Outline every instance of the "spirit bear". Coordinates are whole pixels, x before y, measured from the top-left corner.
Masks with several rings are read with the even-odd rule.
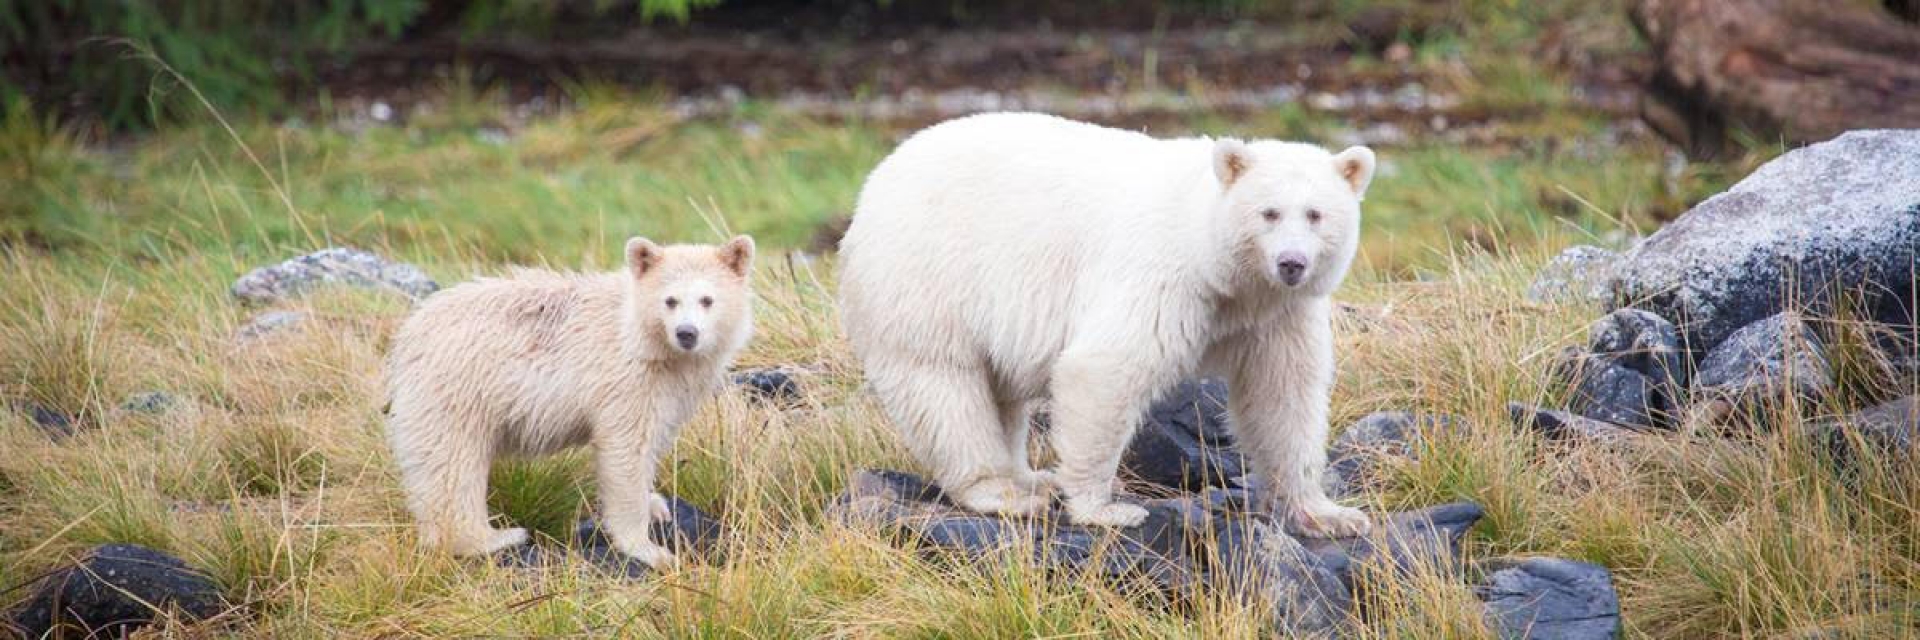
[[[485,500],[490,463],[500,455],[542,455],[589,442],[595,450],[602,525],[618,551],[656,568],[673,563],[673,554],[647,537],[651,520],[668,517],[665,500],[653,492],[657,461],[673,443],[680,426],[719,388],[726,367],[752,334],[748,280],[755,244],[742,235],[721,246],[660,246],[639,237],[627,241],[624,270],[586,275],[523,271],[503,279],[482,279],[431,295],[407,320],[394,338],[388,364],[389,439],[422,540],[461,555],[483,555],[528,541],[526,530],[490,527]]]
[[[866,181],[840,251],[842,321],[871,389],[915,456],[959,504],[978,511],[1022,514],[1044,508],[1057,487],[1074,523],[1137,526],[1147,512],[1111,497],[1117,465],[1148,403],[1185,376],[1218,374],[1230,383],[1232,424],[1255,471],[1266,480],[1275,514],[1297,533],[1322,536],[1363,534],[1371,525],[1364,513],[1332,502],[1321,488],[1333,370],[1330,296],[1342,281],[1356,252],[1361,200],[1374,173],[1375,155],[1364,146],[1333,153],[1309,144],[1205,138],[1163,139],[1044,115],[1006,113],[959,118],[915,133],[875,168]],[[1032,471],[1026,452],[1029,408],[1045,395],[1052,398],[1051,444],[1060,461],[1051,474]]]

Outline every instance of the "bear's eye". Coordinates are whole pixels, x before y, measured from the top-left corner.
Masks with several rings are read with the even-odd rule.
[[[679,302],[677,298],[673,297],[669,297],[665,299],[665,304],[668,309],[674,309],[678,307]]]
[[[1322,212],[1316,209],[1311,209],[1307,211],[1306,216],[1307,220],[1311,223],[1316,223],[1320,222],[1323,216]]]
[[[1277,210],[1269,209],[1262,212],[1261,214],[1264,220],[1271,222],[1277,221],[1281,215]]]
[[[703,308],[710,308],[713,303],[713,298],[709,296],[703,296],[699,301],[700,306]]]

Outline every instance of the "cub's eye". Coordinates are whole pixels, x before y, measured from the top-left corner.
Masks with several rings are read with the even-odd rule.
[[[699,301],[700,306],[703,308],[710,308],[713,303],[713,298],[709,296],[703,296]]]
[[[1323,216],[1322,212],[1316,209],[1309,209],[1306,214],[1306,219],[1311,223],[1317,223],[1321,221]]]
[[[673,297],[670,297],[665,299],[665,304],[668,309],[672,309],[677,308],[679,302],[677,298]]]
[[[1269,222],[1273,222],[1279,220],[1280,214],[1277,210],[1269,209],[1262,212],[1263,219]]]

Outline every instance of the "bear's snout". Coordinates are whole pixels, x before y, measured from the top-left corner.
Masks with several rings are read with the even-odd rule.
[[[675,339],[679,346],[684,350],[691,350],[698,344],[699,331],[691,325],[681,325],[675,328],[674,335]]]
[[[1276,272],[1281,280],[1289,286],[1298,285],[1303,279],[1308,266],[1308,259],[1304,254],[1296,252],[1285,252],[1275,258]]]

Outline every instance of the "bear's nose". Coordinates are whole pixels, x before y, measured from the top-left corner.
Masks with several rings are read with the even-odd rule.
[[[697,343],[699,333],[697,329],[690,325],[680,325],[675,330],[674,335],[677,342],[681,348],[691,350]]]
[[[1276,258],[1276,268],[1281,279],[1288,285],[1295,285],[1300,282],[1307,267],[1307,262],[1304,255],[1295,253],[1286,253]]]

